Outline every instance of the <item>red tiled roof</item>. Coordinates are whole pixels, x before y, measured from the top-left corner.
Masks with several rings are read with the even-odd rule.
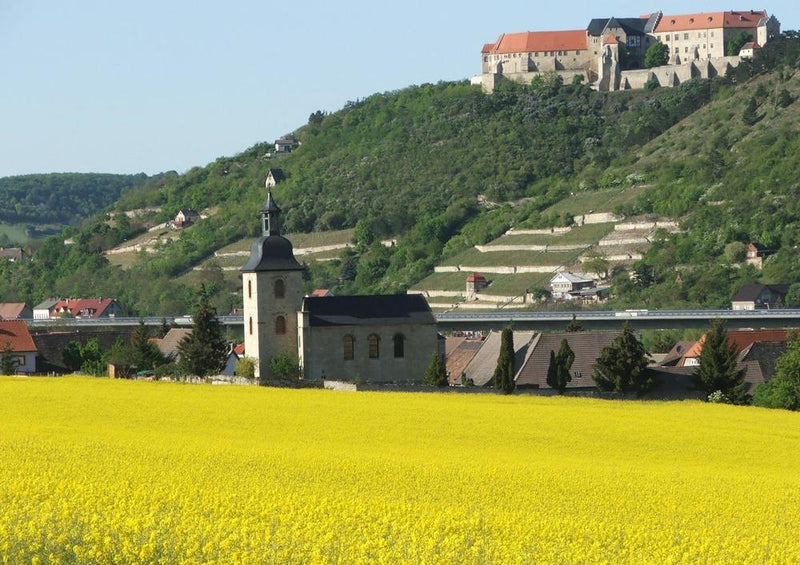
[[[494,54],[553,51],[571,51],[587,49],[586,30],[570,30],[566,31],[526,32],[502,34],[490,52]]]
[[[28,330],[26,322],[21,320],[9,320],[7,321],[0,321],[0,349],[5,348],[7,342],[15,353],[36,352],[37,348]]]
[[[700,30],[714,28],[752,28],[757,26],[759,21],[766,16],[766,11],[732,11],[728,12],[701,13],[681,15],[663,15],[654,31],[656,33],[674,31]]]
[[[0,303],[0,319],[14,319],[19,318],[24,311],[26,307],[26,303]]]
[[[243,357],[245,353],[245,348],[244,343],[239,343],[241,344],[236,344],[233,349],[233,353],[240,357]]]
[[[484,45],[481,51],[481,53],[487,53],[491,52],[494,47],[494,43],[488,43]]]
[[[474,282],[478,281],[482,282],[486,282],[486,278],[484,276],[477,272],[473,272],[467,277],[466,282]]]
[[[756,342],[783,343],[787,341],[787,330],[775,329],[773,330],[732,330],[727,332],[728,336],[728,342],[736,347],[736,351],[740,352]],[[707,335],[703,335],[694,345],[685,352],[684,358],[694,358],[700,356]]]
[[[450,385],[461,385],[461,375],[472,360],[482,345],[482,341],[476,339],[454,338],[447,338],[447,345],[450,345],[451,340],[459,340],[458,345],[448,353],[446,361],[446,369]]]
[[[105,311],[115,301],[110,298],[101,298],[97,299],[65,299],[59,300],[51,310],[57,316],[64,312],[68,312],[77,317],[81,317],[96,318],[102,316]]]
[[[333,296],[333,293],[328,289],[316,289],[308,296],[315,297],[326,297]]]
[[[604,40],[604,44],[617,44],[619,43],[615,36],[609,34],[609,35],[606,36]]]
[[[759,49],[762,47],[756,42],[747,42],[740,48],[743,49]]]

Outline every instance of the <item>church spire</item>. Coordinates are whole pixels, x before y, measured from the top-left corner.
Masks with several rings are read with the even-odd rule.
[[[276,236],[280,235],[279,215],[281,211],[275,202],[271,194],[271,191],[268,191],[266,204],[262,211],[262,231],[264,236]]]

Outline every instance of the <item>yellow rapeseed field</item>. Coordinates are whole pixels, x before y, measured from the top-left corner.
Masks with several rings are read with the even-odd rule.
[[[0,563],[336,564],[710,563],[800,563],[800,414],[688,402],[650,403],[485,395],[364,393],[184,385],[79,378],[47,379],[1,378],[0,387]]]

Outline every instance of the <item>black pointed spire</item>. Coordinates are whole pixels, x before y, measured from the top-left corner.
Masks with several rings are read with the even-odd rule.
[[[268,191],[266,204],[262,211],[262,231],[264,236],[280,235],[279,217],[281,210],[275,202],[271,194],[271,191]]]

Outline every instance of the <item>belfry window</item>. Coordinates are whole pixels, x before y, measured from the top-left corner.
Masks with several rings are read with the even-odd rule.
[[[284,316],[280,315],[275,318],[275,334],[282,335],[286,333],[286,321]]]
[[[284,298],[285,294],[285,282],[281,279],[277,279],[274,283],[274,297],[280,299]]]

